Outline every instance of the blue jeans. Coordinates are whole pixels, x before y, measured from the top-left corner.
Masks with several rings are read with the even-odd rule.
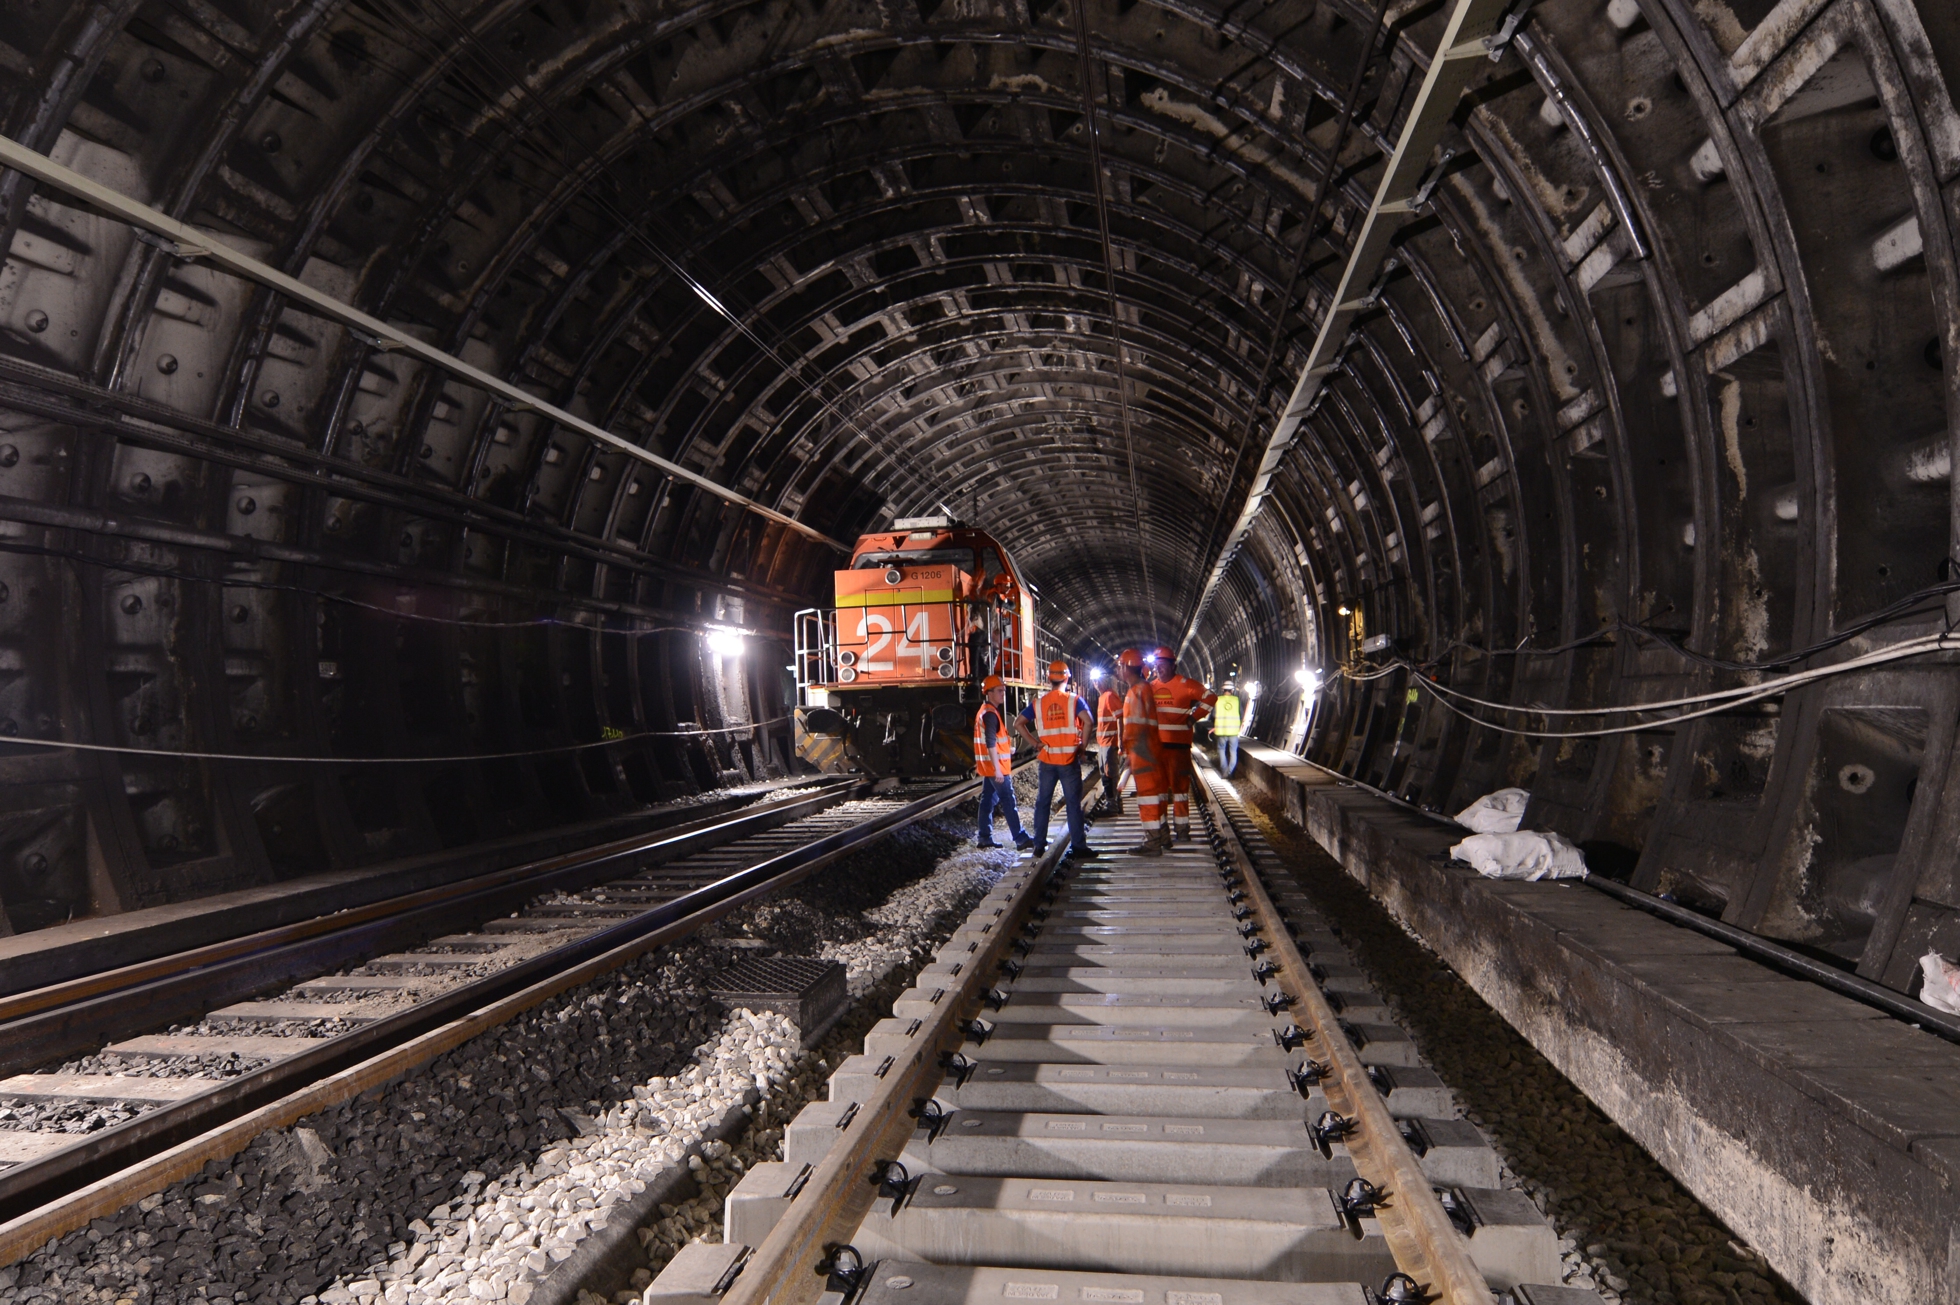
[[[984,844],[992,841],[993,824],[996,806],[1005,817],[1010,834],[1016,843],[1024,841],[1027,835],[1020,822],[1011,777],[982,777],[983,786],[979,801],[979,815],[977,841]]]
[[[1079,763],[1056,765],[1039,763],[1033,835],[1038,849],[1046,847],[1051,814],[1054,785],[1060,784],[1069,831],[1071,851],[1086,852],[1087,847],[1081,803],[1082,776]]]
[[[1229,776],[1235,772],[1238,759],[1239,745],[1239,736],[1215,736],[1218,764],[1222,773]]]

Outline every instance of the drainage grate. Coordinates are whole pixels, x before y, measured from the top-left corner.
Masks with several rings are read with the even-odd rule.
[[[758,958],[739,961],[716,976],[711,991],[713,998],[727,1006],[775,1012],[796,1020],[804,1045],[811,1045],[841,1015],[848,998],[844,966],[835,962],[803,958]]]

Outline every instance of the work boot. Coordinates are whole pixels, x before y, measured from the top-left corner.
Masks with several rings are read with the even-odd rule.
[[[1164,855],[1166,843],[1164,830],[1160,829],[1147,831],[1143,842],[1129,850],[1131,855],[1154,857]]]
[[[1192,837],[1190,823],[1179,823],[1176,827],[1175,841],[1189,845]]]

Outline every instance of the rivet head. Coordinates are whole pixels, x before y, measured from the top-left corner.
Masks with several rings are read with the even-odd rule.
[[[892,1289],[901,1290],[909,1288],[914,1284],[914,1279],[908,1276],[896,1275],[885,1280],[885,1286]]]
[[[11,444],[0,445],[0,466],[9,468],[18,464],[20,456],[18,448]]]
[[[29,312],[25,319],[25,323],[30,331],[36,333],[44,332],[51,322],[49,316],[45,311],[37,309]]]
[[[127,594],[121,600],[119,605],[122,612],[128,615],[134,615],[142,611],[143,603],[141,597],[135,594]]]
[[[235,503],[236,510],[242,515],[251,515],[256,511],[257,505],[255,499],[247,494],[238,498]]]
[[[171,375],[178,369],[180,363],[174,355],[166,353],[158,356],[155,365],[160,374]]]

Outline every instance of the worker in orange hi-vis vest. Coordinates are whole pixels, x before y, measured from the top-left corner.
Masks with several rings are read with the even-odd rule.
[[[1175,651],[1161,647],[1154,653],[1154,678],[1151,686],[1158,713],[1158,727],[1163,747],[1165,786],[1172,799],[1174,838],[1188,842],[1191,836],[1189,798],[1193,777],[1192,752],[1195,724],[1209,714],[1211,697],[1200,682],[1177,673]]]
[[[1121,815],[1123,810],[1121,791],[1121,763],[1123,696],[1113,684],[1101,692],[1097,705],[1096,743],[1102,772],[1103,793],[1097,814],[1104,816]]]
[[[1014,723],[1016,730],[1037,748],[1038,765],[1037,795],[1033,826],[1034,854],[1039,858],[1046,850],[1054,787],[1061,788],[1070,837],[1069,857],[1079,861],[1093,858],[1097,854],[1088,846],[1081,800],[1082,775],[1079,762],[1096,723],[1087,703],[1073,690],[1065,661],[1051,661],[1048,670],[1050,689],[1026,707]]]
[[[983,701],[975,717],[973,744],[975,770],[983,785],[979,801],[979,817],[976,846],[994,847],[992,834],[995,809],[998,804],[1017,847],[1027,851],[1034,846],[1034,841],[1021,826],[1012,785],[1013,734],[1005,719],[1005,683],[998,675],[988,675],[983,682]]]
[[[1137,649],[1124,649],[1118,660],[1118,674],[1126,687],[1122,735],[1127,760],[1135,785],[1144,840],[1130,852],[1144,856],[1162,856],[1167,845],[1162,823],[1165,789],[1156,703],[1150,683],[1146,680],[1142,655]]]

